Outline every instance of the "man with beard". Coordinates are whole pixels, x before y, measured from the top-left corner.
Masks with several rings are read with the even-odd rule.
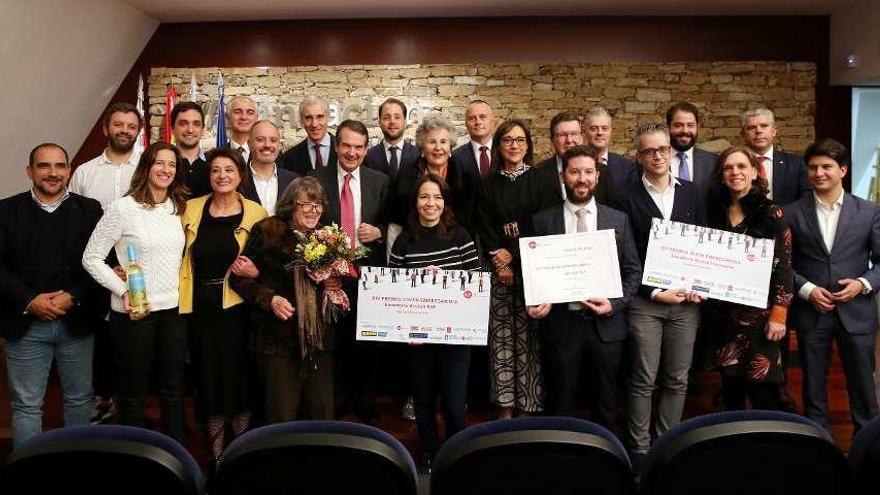
[[[415,165],[419,156],[419,150],[413,145],[404,141],[403,136],[406,128],[407,114],[407,108],[404,102],[395,98],[388,98],[379,106],[379,118],[378,123],[384,138],[380,143],[370,148],[364,161],[365,166],[384,173],[392,179],[396,177],[398,171],[406,167]]]
[[[623,156],[609,151],[613,131],[612,122],[612,117],[609,111],[603,107],[596,107],[589,110],[585,115],[585,132],[584,136],[587,145],[596,151],[600,164],[607,165],[609,173],[613,178],[613,182],[619,191],[626,191],[638,185],[639,172],[634,162]]]
[[[226,115],[231,131],[230,139],[228,144],[229,148],[237,150],[241,153],[246,164],[250,161],[249,135],[252,127],[259,117],[258,111],[255,102],[249,97],[240,95],[231,99],[226,108]]]
[[[136,107],[128,103],[116,102],[107,107],[102,117],[102,127],[104,136],[108,138],[108,146],[102,154],[78,167],[71,178],[69,187],[71,192],[98,200],[105,211],[111,202],[123,196],[129,189],[131,178],[137,165],[140,156],[132,151],[143,124],[141,116]]]
[[[335,139],[328,131],[329,109],[326,103],[322,98],[313,95],[305,98],[301,103],[299,109],[300,122],[307,135],[301,142],[284,152],[279,161],[279,167],[284,169],[293,171],[300,175],[307,175],[313,170],[317,170],[335,164],[337,160],[335,148]]]
[[[82,267],[83,250],[102,212],[99,202],[68,191],[67,187],[71,172],[67,152],[55,143],[43,143],[31,151],[26,171],[33,184],[31,190],[7,198],[0,203],[0,332],[6,340],[4,347],[11,399],[13,440],[15,448],[42,431],[42,408],[52,361],[56,361],[62,390],[65,426],[88,424],[93,412],[92,365],[94,329],[103,315],[100,308],[108,299]]]
[[[633,360],[628,387],[628,442],[635,468],[641,467],[650,447],[652,437],[657,438],[670,428],[680,422],[687,393],[688,373],[692,360],[693,348],[700,317],[699,306],[703,299],[699,295],[684,288],[659,289],[642,285],[627,311],[627,319],[633,342]],[[641,125],[636,132],[637,157],[644,173],[637,184],[623,199],[623,209],[630,217],[640,261],[645,260],[653,218],[695,225],[705,224],[701,197],[692,182],[676,179],[670,172],[671,145],[668,130],[664,124]],[[659,409],[653,435],[649,434],[652,408],[652,398],[659,372],[660,394]]]
[[[698,140],[700,126],[702,122],[698,108],[690,102],[681,101],[672,105],[666,112],[666,121],[670,136],[670,143],[674,151],[671,160],[671,169],[673,176],[679,179],[692,181],[699,191],[702,198],[706,198],[712,183],[712,178],[718,157],[714,154],[696,147]]]
[[[181,102],[174,106],[171,113],[172,131],[176,144],[182,156],[182,169],[178,172],[184,174],[191,198],[202,196],[211,192],[209,173],[209,168],[206,162],[204,153],[200,146],[200,142],[204,131],[204,113],[201,106],[191,101]]]
[[[540,333],[547,390],[547,413],[554,415],[574,416],[577,394],[583,376],[595,376],[594,388],[597,395],[591,419],[614,431],[616,381],[623,351],[623,344],[627,334],[625,312],[627,306],[639,287],[642,273],[631,224],[623,212],[598,203],[593,196],[601,174],[597,170],[598,157],[595,151],[585,146],[580,145],[569,148],[562,156],[566,200],[560,204],[544,210],[534,216],[535,235],[571,234],[607,229],[615,229],[623,297],[614,299],[596,298],[576,302],[530,306],[527,310],[531,318],[544,320]]]
[[[465,118],[465,124],[471,141],[455,149],[452,154],[453,160],[466,167],[470,167],[479,172],[482,177],[487,177],[491,164],[493,134],[497,125],[497,121],[493,110],[488,103],[482,100],[472,100],[467,106]]]
[[[280,132],[275,124],[267,120],[260,120],[251,127],[249,142],[249,147],[251,151],[251,160],[248,168],[247,177],[242,178],[240,189],[243,196],[262,205],[270,215],[274,215],[276,204],[289,184],[299,175],[276,165],[281,147]]]

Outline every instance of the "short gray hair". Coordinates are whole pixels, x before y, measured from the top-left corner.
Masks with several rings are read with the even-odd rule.
[[[775,117],[773,111],[765,107],[760,108],[752,109],[746,111],[741,115],[741,119],[742,129],[744,130],[746,126],[747,120],[754,117],[766,117],[769,121],[772,126],[775,126]]]
[[[299,106],[299,115],[301,120],[304,107],[308,105],[319,104],[325,112],[329,113],[329,107],[324,99],[316,95],[307,95],[302,101]]]
[[[605,108],[601,106],[597,106],[590,109],[585,113],[584,118],[586,120],[595,117],[608,117],[610,120],[612,117],[611,113]]]
[[[425,142],[429,133],[436,130],[445,130],[448,132],[450,140],[450,148],[455,147],[456,141],[456,137],[455,130],[448,121],[447,119],[440,114],[432,114],[426,116],[418,127],[415,136],[417,146],[421,149]]]
[[[639,126],[635,132],[634,143],[634,147],[638,152],[641,148],[641,144],[640,140],[641,136],[649,134],[661,134],[665,136],[667,144],[670,142],[670,136],[668,128],[665,124],[659,123],[648,123],[639,125]]]

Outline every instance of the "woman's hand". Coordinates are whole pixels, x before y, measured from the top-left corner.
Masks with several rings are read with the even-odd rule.
[[[493,266],[497,269],[504,266],[508,265],[512,262],[513,258],[511,253],[506,249],[502,248],[492,251],[489,253],[492,257]]]
[[[323,285],[325,290],[342,290],[342,280],[338,277],[329,277],[323,281]]]
[[[283,297],[275,295],[272,299],[270,304],[274,314],[279,320],[286,321],[294,314],[295,310],[289,301]]]
[[[260,272],[251,259],[246,256],[238,256],[231,267],[231,273],[241,278],[254,279],[258,277]]]
[[[496,273],[501,282],[505,285],[509,286],[513,284],[514,276],[512,269],[508,266],[504,266],[504,267],[497,269]]]
[[[778,323],[769,320],[765,328],[765,334],[767,339],[772,342],[777,342],[782,339],[786,332],[786,327],[784,323]]]
[[[113,268],[114,273],[124,282],[127,282],[127,274],[123,267],[119,265],[118,265]]]
[[[528,306],[527,311],[528,316],[532,318],[537,320],[546,317],[549,313],[551,309],[552,305],[547,303],[541,303],[543,304]]]

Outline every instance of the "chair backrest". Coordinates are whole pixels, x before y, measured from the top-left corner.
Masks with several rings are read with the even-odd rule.
[[[632,493],[634,487],[630,462],[623,447],[615,436],[603,427],[581,419],[565,417],[529,417],[489,422],[470,427],[446,441],[434,460],[431,481],[431,495],[484,494],[488,493],[523,494],[606,493],[623,494]]]
[[[62,428],[46,432],[22,444],[9,455],[0,473],[0,493],[87,493],[100,486],[128,494],[199,495],[204,486],[202,473],[196,461],[185,448],[169,437],[154,431],[124,425],[87,425]]]
[[[367,425],[337,421],[295,421],[261,427],[246,433],[232,442],[223,454],[209,488],[211,495],[235,494],[300,493],[372,493],[411,495],[417,492],[417,473],[413,460],[403,445],[390,435],[376,428]]]
[[[852,443],[848,458],[853,473],[856,493],[880,493],[880,416],[878,416],[861,429],[855,436]]]
[[[777,411],[748,410],[717,413],[689,419],[672,428],[656,441],[650,452],[641,477],[641,493],[646,494],[693,494],[796,493],[819,493],[827,495],[850,493],[851,480],[844,456],[834,444],[829,434],[816,423],[795,414]]]

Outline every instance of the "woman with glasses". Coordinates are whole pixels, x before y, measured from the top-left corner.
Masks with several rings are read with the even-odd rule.
[[[218,460],[225,446],[225,434],[228,427],[236,437],[247,430],[250,424],[247,383],[248,373],[248,332],[243,300],[229,285],[230,273],[242,273],[247,261],[239,256],[254,224],[268,215],[260,204],[244,198],[237,190],[246,174],[246,166],[240,152],[226,148],[216,148],[207,155],[211,193],[188,201],[186,213],[182,218],[186,241],[180,273],[180,313],[189,315],[190,348],[196,375],[196,395],[199,413],[206,421],[209,447],[214,463]]]
[[[500,125],[494,135],[492,149],[493,156],[490,172],[482,183],[480,202],[482,247],[493,268],[489,331],[490,400],[500,407],[499,418],[508,420],[515,410],[524,415],[541,411],[543,407],[543,381],[540,368],[538,338],[535,332],[535,324],[527,315],[524,300],[518,253],[518,237],[533,235],[532,216],[538,212],[560,201],[558,180],[554,183],[532,166],[533,149],[531,135],[527,125],[522,120],[509,120]]]
[[[341,288],[341,282],[334,277],[319,285],[312,281],[301,264],[295,262],[294,254],[299,240],[295,231],[307,234],[316,229],[326,202],[326,194],[317,178],[302,177],[294,180],[281,197],[276,207],[276,214],[255,224],[243,253],[251,261],[259,273],[256,277],[232,275],[232,288],[253,305],[252,318],[251,350],[256,354],[259,373],[265,388],[265,414],[268,423],[291,421],[301,416],[316,420],[334,419],[332,354],[333,328],[325,322],[320,304],[324,288]]]

